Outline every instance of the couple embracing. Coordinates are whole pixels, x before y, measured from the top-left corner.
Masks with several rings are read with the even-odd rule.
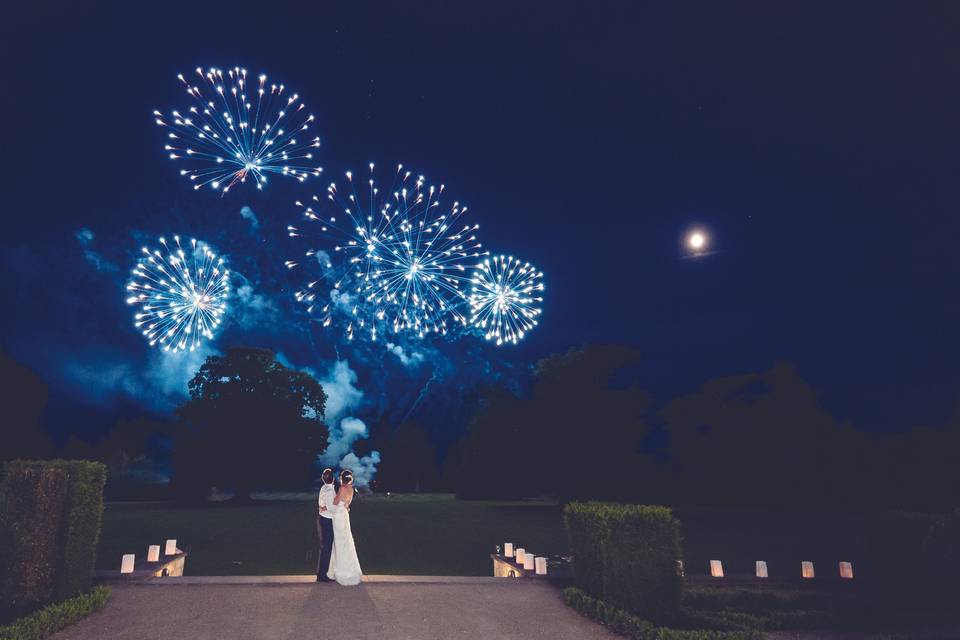
[[[334,474],[332,469],[328,468],[322,472],[322,486],[319,493],[318,502],[317,531],[319,539],[319,556],[316,582],[336,582],[342,585],[350,586],[360,584],[362,575],[351,530],[349,508],[354,496],[353,475],[349,469],[341,470],[339,490],[334,487]]]

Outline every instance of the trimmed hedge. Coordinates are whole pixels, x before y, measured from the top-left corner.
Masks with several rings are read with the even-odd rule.
[[[109,597],[110,589],[106,587],[96,587],[92,591],[46,607],[0,628],[0,640],[41,640],[71,624],[102,608],[106,603]]]
[[[730,631],[721,631],[694,629],[676,629],[659,626],[651,622],[630,614],[607,603],[592,597],[576,587],[570,587],[564,590],[564,601],[583,615],[597,620],[615,632],[636,640],[762,640],[763,632],[757,629]]]
[[[55,596],[58,600],[72,597],[89,590],[96,561],[96,551],[100,533],[103,510],[103,491],[106,480],[106,468],[103,464],[85,461],[74,461],[68,462],[54,461],[66,468],[70,479],[68,501],[68,511],[61,569],[57,577]]]
[[[71,597],[90,589],[103,508],[102,495],[106,472],[104,465],[95,462],[54,460],[50,461],[11,461],[5,466],[3,480],[0,484],[0,621],[34,610],[55,600]]]
[[[587,594],[634,614],[655,620],[668,620],[674,616],[679,607],[683,585],[677,562],[681,557],[679,524],[667,507],[573,502],[564,509],[577,585]]]

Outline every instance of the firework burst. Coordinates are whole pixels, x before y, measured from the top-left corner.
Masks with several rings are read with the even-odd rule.
[[[538,318],[542,311],[543,274],[528,263],[524,263],[510,256],[501,255],[486,259],[476,267],[473,275],[471,292],[469,297],[471,310],[471,324],[482,330],[486,339],[496,341],[498,346],[507,342],[515,344],[524,337],[527,332],[538,324]]]
[[[282,84],[268,84],[266,75],[258,76],[252,87],[248,83],[246,69],[238,67],[224,71],[212,67],[205,71],[199,67],[195,70],[198,77],[198,84],[191,84],[181,73],[177,76],[194,102],[186,111],[173,110],[168,117],[154,110],[155,121],[159,126],[170,129],[165,149],[171,159],[182,161],[187,165],[179,172],[194,182],[194,190],[206,186],[226,192],[235,185],[250,179],[262,190],[270,173],[289,176],[302,181],[323,171],[314,161],[314,152],[320,145],[319,137],[311,137],[307,131],[315,116],[306,114],[304,105],[296,93],[290,94]]]
[[[219,326],[226,309],[226,302],[229,292],[229,271],[224,268],[224,259],[217,257],[206,244],[192,239],[185,252],[178,236],[174,236],[174,244],[170,244],[163,238],[158,239],[163,249],[143,248],[141,258],[132,270],[131,279],[127,285],[127,304],[139,307],[134,317],[134,326],[140,330],[152,346],[159,344],[166,351],[194,350],[206,339],[212,339],[214,330]]]
[[[303,222],[287,227],[290,237],[303,239],[308,245],[300,258],[286,262],[288,269],[308,269],[311,280],[296,293],[297,300],[305,304],[309,312],[318,314],[324,326],[329,326],[336,316],[344,315],[348,340],[358,333],[374,341],[384,329],[395,333],[409,332],[421,338],[432,333],[445,335],[456,326],[468,326],[468,318],[460,308],[467,306],[466,286],[473,268],[484,253],[475,233],[479,225],[461,221],[468,208],[457,202],[443,205],[444,186],[427,185],[423,176],[415,176],[399,164],[391,187],[383,190],[374,179],[374,164],[369,164],[370,174],[366,180],[358,180],[348,171],[344,190],[331,182],[324,196],[315,196],[306,203],[298,201]]]

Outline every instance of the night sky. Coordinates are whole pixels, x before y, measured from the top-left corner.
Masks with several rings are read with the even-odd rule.
[[[365,398],[356,412],[366,418],[422,416],[442,441],[465,389],[525,373],[541,357],[589,342],[636,344],[646,356],[636,376],[660,403],[692,390],[711,377],[766,370],[778,362],[793,362],[835,415],[873,432],[944,424],[953,413],[960,390],[957,287],[960,115],[960,6],[948,3],[824,2],[257,3],[205,8],[202,3],[132,3],[109,10],[85,2],[74,7],[6,8],[3,23],[3,196],[1,349],[31,368],[51,387],[46,422],[53,433],[95,436],[130,414],[169,415],[195,362],[160,357],[134,329],[123,287],[141,245],[175,233],[205,240],[228,258],[248,296],[237,300],[213,349],[242,344],[267,347],[324,378],[337,354],[348,363]],[[341,331],[314,328],[292,301],[293,283],[282,264],[293,252],[284,228],[298,217],[293,200],[323,191],[328,181],[372,162],[384,167],[402,162],[466,203],[487,247],[531,261],[546,273],[542,323],[518,347],[495,347],[473,338],[402,343],[408,364],[380,345],[344,344]],[[161,149],[165,141],[150,113],[187,104],[175,74],[238,64],[298,91],[315,116],[324,178],[303,184],[275,177],[265,190],[193,191]],[[698,259],[686,257],[681,239],[695,225],[710,231],[713,253]],[[244,205],[256,212],[257,226],[239,214]]]

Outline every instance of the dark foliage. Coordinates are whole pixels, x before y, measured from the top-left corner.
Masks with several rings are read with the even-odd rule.
[[[54,600],[70,597],[89,589],[103,512],[102,491],[105,480],[105,468],[101,463],[56,460],[51,461],[11,461],[5,466],[3,482],[0,486],[0,617],[6,619],[12,616],[33,610]]]
[[[224,356],[209,356],[189,385],[191,398],[177,410],[184,425],[176,440],[173,467],[173,481],[182,498],[203,498],[211,486],[233,489],[238,499],[247,499],[251,490],[258,487],[299,488],[309,484],[313,474],[312,465],[317,455],[325,449],[328,432],[323,422],[326,396],[320,384],[310,374],[290,369],[279,363],[272,351],[252,348],[230,348]]]
[[[794,366],[781,364],[764,373],[722,377],[708,381],[692,393],[671,400],[653,414],[650,396],[632,384],[623,383],[640,356],[630,348],[589,346],[540,361],[529,396],[520,397],[499,389],[489,390],[459,449],[462,459],[458,479],[459,498],[512,498],[551,494],[565,501],[588,496],[595,499],[697,506],[875,510],[886,509],[955,509],[960,470],[952,454],[960,448],[960,416],[943,429],[916,428],[899,435],[877,437],[834,418],[822,405],[815,390],[802,379]],[[508,466],[510,474],[491,473]]]
[[[574,586],[564,590],[564,599],[567,604],[585,616],[598,620],[615,632],[635,640],[761,640],[764,634],[759,628],[739,630],[682,629],[659,626],[589,595]]]
[[[617,385],[616,374],[637,361],[639,354],[635,349],[612,346],[593,346],[550,357],[538,363],[530,397],[522,399],[502,390],[490,390],[466,436],[458,496],[466,498],[522,497],[536,495],[553,495],[565,500],[588,496],[600,488],[605,498],[623,498],[637,496],[653,468],[653,458],[640,450],[648,430],[643,416],[650,406],[650,396],[634,385]],[[588,470],[591,460],[600,460],[599,464]],[[522,458],[522,465],[509,463]]]
[[[5,382],[0,387],[0,404],[4,409],[4,444],[0,451],[0,460],[46,457],[52,453],[52,444],[41,426],[41,416],[47,403],[48,395],[47,387],[33,371],[15,361],[0,351],[0,379]]]
[[[417,421],[408,420],[392,431],[380,430],[368,447],[381,453],[382,461],[378,467],[376,477],[377,491],[408,492],[430,492],[439,490],[440,480],[440,473],[437,461],[437,450],[427,430]]]
[[[628,612],[653,620],[663,621],[674,617],[679,607],[683,586],[678,564],[682,556],[680,545],[679,523],[666,507],[573,502],[567,505],[564,514],[569,534],[577,584],[588,593]]]
[[[105,606],[110,594],[110,588],[99,586],[86,593],[50,605],[12,622],[8,625],[0,626],[0,640],[43,640],[59,630],[80,620]]]

